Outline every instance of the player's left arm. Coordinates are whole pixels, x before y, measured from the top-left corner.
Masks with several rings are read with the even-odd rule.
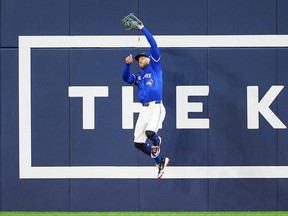
[[[140,25],[139,28],[139,30],[141,30],[147,39],[147,41],[148,41],[150,45],[150,49],[151,55],[153,59],[154,62],[158,62],[159,61],[161,56],[160,57],[160,53],[159,49],[157,45],[157,43],[153,36],[144,25]]]

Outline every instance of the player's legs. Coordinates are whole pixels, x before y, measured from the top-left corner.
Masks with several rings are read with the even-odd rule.
[[[153,131],[147,130],[146,129],[145,133],[147,137],[151,140],[152,140],[153,144],[151,147],[151,157],[155,159],[156,163],[159,163],[161,161],[161,157],[159,156],[160,152],[161,137],[158,135],[159,134]]]
[[[147,155],[153,158],[157,164],[161,163],[162,160],[163,162],[163,158],[159,155],[160,151],[161,137],[157,134],[158,130],[162,127],[162,123],[165,117],[166,113],[165,107],[161,104],[153,104],[152,106],[146,107],[141,110],[138,118],[136,124],[134,134],[134,143],[135,147]],[[153,143],[153,145],[146,143],[147,138],[149,138]]]
[[[145,131],[146,136],[154,142],[152,143],[158,144],[159,142],[157,133],[160,128],[162,128],[162,124],[164,120],[166,115],[166,111],[164,106],[162,105],[164,104],[152,104],[147,118],[147,125]]]
[[[159,135],[157,134],[158,133],[150,130],[146,130],[145,133],[148,139],[149,138],[153,143],[153,145],[159,145],[161,141],[161,139]]]
[[[153,105],[150,110],[149,115],[148,122],[145,133],[148,139],[149,138],[153,143],[153,145],[151,151],[151,157],[155,159],[156,163],[160,163],[162,159],[162,157],[158,154],[160,154],[160,150],[161,138],[157,133],[160,127],[161,128],[162,127],[162,123],[164,120],[166,113],[165,106],[164,108],[163,104],[153,104]]]
[[[150,156],[152,148],[150,147],[153,147],[149,144],[145,143],[140,143],[134,142],[134,146],[141,151],[147,155]]]
[[[147,125],[145,130],[145,134],[153,143],[153,145],[158,145],[161,143],[161,139],[157,133],[160,128],[162,128],[162,124],[165,118],[166,113],[165,106],[164,108],[163,104],[154,104],[151,108],[149,112]]]
[[[143,115],[143,111],[141,112],[140,110],[140,113],[136,123],[134,134],[134,146],[141,151],[147,155],[150,156],[152,148],[152,145],[146,143],[147,138],[145,133],[145,129],[147,126],[147,120],[146,115]]]

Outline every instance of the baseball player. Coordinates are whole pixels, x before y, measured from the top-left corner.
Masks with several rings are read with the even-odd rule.
[[[166,112],[165,108],[162,102],[162,70],[160,62],[161,56],[155,40],[151,34],[139,19],[132,14],[130,14],[121,21],[128,17],[132,15],[132,17],[126,26],[123,22],[126,27],[133,29],[141,30],[150,44],[150,53],[146,52],[141,53],[136,56],[135,59],[138,63],[141,71],[135,74],[130,74],[130,65],[132,64],[133,60],[132,54],[128,55],[125,60],[125,66],[122,77],[125,82],[136,85],[138,88],[138,94],[139,100],[142,105],[139,114],[135,128],[134,135],[134,144],[136,148],[155,160],[158,171],[157,177],[160,178],[163,176],[165,169],[169,162],[169,158],[160,156],[160,152],[161,138],[158,134],[158,130],[162,125]],[[152,145],[146,142],[147,138],[152,141]],[[134,24],[132,20],[136,20]]]

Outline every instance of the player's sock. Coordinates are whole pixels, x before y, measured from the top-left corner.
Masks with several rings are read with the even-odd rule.
[[[151,144],[145,143],[141,146],[142,147],[137,148],[147,155],[150,156],[151,152]]]
[[[155,133],[153,137],[149,137],[150,141],[151,139],[153,143],[153,145],[159,145],[161,139],[157,133]]]
[[[162,157],[159,155],[155,158],[154,159],[156,163],[157,164],[158,164],[162,161]]]

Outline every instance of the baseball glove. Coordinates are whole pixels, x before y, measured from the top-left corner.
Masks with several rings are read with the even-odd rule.
[[[142,21],[141,21],[132,13],[130,13],[130,14],[126,16],[122,19],[122,23],[125,27],[126,30],[138,30],[139,25],[143,25]]]

